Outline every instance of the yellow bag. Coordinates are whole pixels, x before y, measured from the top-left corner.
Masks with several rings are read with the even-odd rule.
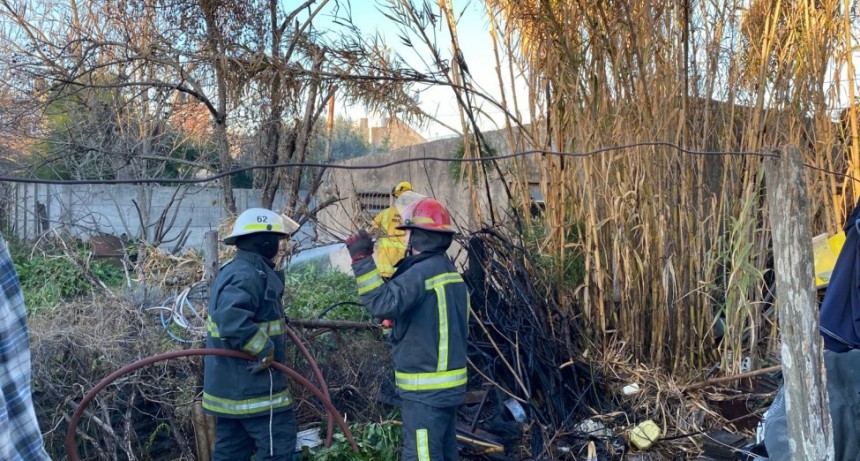
[[[822,234],[813,238],[815,285],[817,289],[826,288],[828,285],[839,254],[845,242],[845,236],[844,232],[840,232],[828,238],[827,234]]]

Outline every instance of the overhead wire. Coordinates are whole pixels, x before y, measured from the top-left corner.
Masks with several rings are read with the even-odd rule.
[[[360,170],[379,169],[409,163],[432,161],[451,163],[471,163],[512,159],[535,155],[542,155],[572,158],[585,158],[611,152],[643,147],[667,147],[689,155],[710,157],[729,156],[745,156],[765,158],[780,158],[779,149],[772,149],[768,151],[706,151],[689,149],[670,142],[660,141],[646,141],[605,147],[581,152],[574,152],[540,149],[533,149],[489,157],[457,158],[429,156],[399,159],[387,162],[363,165],[351,165],[340,163],[290,162],[247,166],[199,178],[148,178],[126,179],[77,179],[73,180],[32,178],[13,176],[0,176],[0,182],[55,185],[79,185],[152,184],[202,184],[244,172],[263,169],[300,168],[317,168],[347,170]],[[848,179],[860,183],[860,179],[848,174],[834,171],[807,163],[802,163],[805,168]]]
[[[0,181],[19,183],[52,184],[79,184],[83,185],[110,184],[198,184],[210,182],[239,173],[261,169],[284,168],[322,168],[346,170],[361,170],[385,168],[402,164],[429,161],[471,163],[519,158],[537,154],[573,158],[590,157],[605,153],[643,147],[667,147],[690,155],[701,156],[747,156],[779,158],[779,153],[775,150],[770,152],[750,151],[703,151],[688,149],[673,143],[660,141],[647,141],[599,148],[582,152],[574,152],[540,149],[531,149],[492,157],[458,158],[429,156],[399,159],[381,163],[354,165],[340,163],[286,162],[242,167],[200,178],[148,178],[126,179],[79,179],[73,180],[28,178],[9,176],[0,176]]]

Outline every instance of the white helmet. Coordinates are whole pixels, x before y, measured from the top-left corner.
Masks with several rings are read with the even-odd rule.
[[[300,226],[290,218],[282,216],[270,210],[263,208],[249,208],[239,215],[234,224],[233,229],[231,234],[223,239],[223,242],[228,245],[235,245],[237,237],[258,233],[273,233],[288,237],[291,233],[296,231]]]

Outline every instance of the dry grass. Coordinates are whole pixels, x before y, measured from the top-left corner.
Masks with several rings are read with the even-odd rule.
[[[687,11],[676,2],[653,0],[625,2],[530,2],[486,0],[504,41],[498,41],[530,82],[527,111],[533,123],[525,137],[540,148],[579,152],[606,146],[660,140],[703,151],[765,151],[788,144],[800,146],[806,163],[834,171],[858,171],[857,143],[846,144],[845,126],[834,123],[828,110],[840,89],[831,68],[845,63],[844,49],[850,38],[836,1],[789,3],[754,1],[748,10],[731,1],[714,4],[692,0]],[[585,252],[586,278],[582,286],[570,292],[560,309],[566,314],[582,315],[588,326],[587,335],[600,356],[617,340],[635,358],[679,376],[690,376],[720,357],[724,373],[738,372],[743,355],[758,360],[773,346],[775,316],[765,316],[768,305],[769,236],[761,159],[754,156],[693,157],[668,148],[642,147],[576,160],[544,155],[537,164],[546,205],[546,251],[563,264],[573,246]],[[814,232],[835,231],[858,196],[854,183],[835,175],[808,170]],[[726,339],[715,349],[714,326],[722,316],[726,323]],[[507,177],[516,191],[525,191],[523,166]],[[567,229],[581,225],[586,230],[579,241],[570,241]],[[853,123],[856,107],[844,119]]]

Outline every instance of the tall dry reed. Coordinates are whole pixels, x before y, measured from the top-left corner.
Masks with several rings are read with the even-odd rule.
[[[834,120],[834,108],[845,101],[844,88],[856,85],[852,78],[840,82],[838,68],[850,65],[851,23],[843,14],[849,1],[761,1],[641,0],[598,2],[579,0],[487,0],[497,55],[513,57],[509,68],[498,65],[499,83],[518,66],[529,84],[528,108],[510,107],[518,98],[502,99],[502,106],[514,115],[524,109],[532,121],[525,136],[538,148],[577,152],[636,142],[665,141],[701,151],[766,152],[784,145],[799,145],[809,165],[860,177],[858,142],[849,145],[846,139],[857,136],[857,106],[843,114],[844,124]],[[601,351],[620,343],[635,359],[689,375],[720,358],[723,372],[737,372],[745,355],[759,360],[771,350],[775,317],[768,309],[769,234],[761,158],[753,155],[694,156],[663,147],[638,147],[581,159],[542,156],[537,167],[545,200],[546,248],[562,265],[574,247],[584,252],[586,269],[584,285],[559,298],[566,313],[584,316],[590,328],[586,342]],[[811,216],[816,232],[836,231],[859,194],[849,179],[810,169],[807,176],[813,204]],[[518,163],[508,177],[521,204],[527,203],[526,164]],[[582,226],[576,242],[569,241],[571,226]],[[510,150],[522,150],[509,135]]]

